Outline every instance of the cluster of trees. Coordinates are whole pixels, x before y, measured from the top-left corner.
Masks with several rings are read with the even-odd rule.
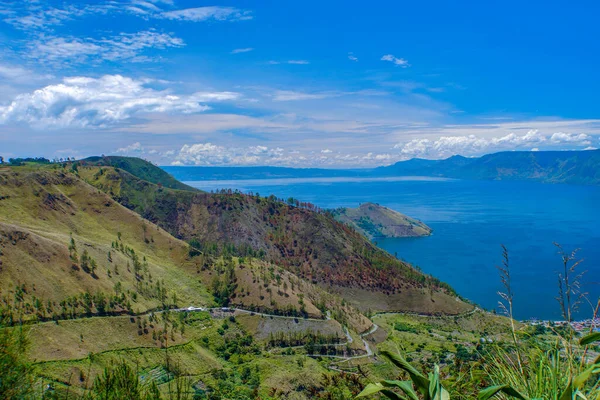
[[[111,248],[125,255],[132,261],[127,263],[127,271],[131,271],[132,266],[135,279],[135,288],[138,293],[148,299],[157,299],[161,304],[163,309],[168,309],[177,306],[178,301],[176,292],[172,292],[170,297],[164,281],[158,280],[154,281],[152,275],[149,270],[148,262],[145,256],[139,257],[134,249],[123,243],[121,233],[118,231],[116,240],[111,243]],[[112,256],[109,251],[108,256],[109,262],[112,262]]]
[[[260,383],[260,372],[257,366],[234,366],[236,367],[216,370],[211,373],[212,380],[206,383],[206,388],[198,391],[194,396],[194,400],[208,400],[237,399],[242,400],[259,398],[258,388]]]
[[[106,315],[133,314],[131,302],[132,293],[128,292],[116,291],[115,295],[108,295],[102,292],[92,293],[88,291],[75,295],[70,296],[60,301],[45,300],[30,293],[35,291],[33,286],[30,290],[23,284],[15,287],[13,297],[6,295],[0,301],[0,318],[8,325],[16,325],[28,321],[41,321],[73,319],[85,316],[100,315]]]
[[[224,341],[223,344],[217,346],[215,350],[218,355],[224,359],[233,361],[238,360],[238,362],[242,361],[247,358],[243,356],[257,356],[261,354],[261,348],[256,342],[255,344],[252,336],[248,334],[241,334],[237,333],[233,335],[224,337]],[[223,325],[228,328],[228,324],[226,323]]]
[[[55,163],[72,162],[76,160],[75,157],[55,158],[51,160],[44,157],[28,157],[22,158],[19,157],[15,158],[8,158],[8,164],[12,166],[21,166],[26,163],[47,164]],[[4,157],[0,156],[0,165],[5,163]]]
[[[225,259],[225,264],[217,271],[217,274],[214,278],[211,285],[212,293],[217,304],[224,307],[229,306],[232,295],[234,294],[237,287],[237,279],[235,273],[235,268],[233,262]]]
[[[72,268],[77,270],[80,268],[93,277],[97,279],[96,270],[98,266],[96,260],[91,257],[86,249],[84,249],[80,257],[78,256],[78,252],[76,243],[74,239],[71,234],[70,242],[68,247],[69,251],[69,256],[71,260],[72,264]]]
[[[272,194],[267,197],[261,197],[259,193],[248,192],[248,194],[244,194],[237,189],[218,189],[218,190],[210,192],[214,194],[232,196],[232,195],[239,196],[248,196],[254,198],[259,205],[261,202],[276,203],[285,204],[291,207],[293,207],[305,209],[319,213],[323,213],[327,211],[312,203],[301,201],[292,197],[288,197],[287,199],[279,198]]]

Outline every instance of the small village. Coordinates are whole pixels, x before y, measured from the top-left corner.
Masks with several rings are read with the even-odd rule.
[[[592,330],[596,332],[600,330],[600,318],[596,318],[592,319],[587,319],[578,321],[574,321],[570,323],[571,327],[578,333],[586,332]],[[569,323],[567,321],[563,321],[541,320],[532,319],[524,322],[530,325],[541,325],[546,327],[550,327],[563,326]]]

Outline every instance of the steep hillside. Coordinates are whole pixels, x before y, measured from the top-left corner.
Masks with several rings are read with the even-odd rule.
[[[369,202],[361,204],[358,208],[339,208],[331,211],[336,220],[351,226],[370,239],[381,237],[392,238],[426,236],[431,234],[432,230],[426,225],[420,221],[383,206]]]
[[[377,175],[412,175],[435,176],[464,179],[501,180],[530,180],[551,183],[564,183],[596,185],[600,184],[600,150],[590,150],[588,151],[553,151],[527,152],[503,152],[485,155],[478,158],[467,158],[459,156],[454,156],[444,160],[425,160],[415,159],[397,163],[391,166],[379,168],[373,172]]]
[[[382,309],[454,313],[463,311],[469,306],[455,300],[456,296],[448,286],[436,279],[425,275],[378,248],[353,229],[337,221],[328,213],[318,211],[314,205],[300,203],[296,206],[289,205],[273,197],[266,198],[227,191],[212,194],[168,189],[140,179],[125,171],[96,166],[80,166],[79,172],[89,183],[110,194],[121,203],[181,239],[188,241],[199,251],[209,254],[227,252],[234,255],[260,257],[281,267],[301,278],[324,287],[336,287],[344,297],[343,288],[354,288],[394,295],[397,301],[380,303]],[[434,301],[430,293],[440,293],[440,298]],[[350,296],[345,296],[350,301],[355,300]]]
[[[340,298],[333,296],[268,262],[247,257],[241,259],[215,251],[211,255],[203,254],[115,201],[103,192],[89,185],[68,169],[55,168],[16,167],[0,169],[0,298],[4,299],[0,311],[10,313],[12,318],[63,319],[86,315],[119,314],[139,314],[148,310],[186,306],[235,305],[248,309],[283,314],[325,318],[325,309],[361,332],[371,325],[363,315],[343,304]],[[117,173],[111,168],[107,175]]]
[[[188,256],[188,245],[174,238],[167,232],[120,205],[107,195],[82,181],[68,171],[18,167],[0,169],[0,292],[8,311],[16,318],[19,314],[34,315],[44,318],[65,318],[83,314],[132,313],[182,304],[206,305],[214,303],[211,296],[195,276],[195,264]]]

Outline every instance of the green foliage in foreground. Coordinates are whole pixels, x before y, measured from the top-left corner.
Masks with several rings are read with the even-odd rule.
[[[434,371],[426,377],[418,371],[401,356],[387,351],[381,353],[395,365],[405,371],[411,379],[407,381],[391,380],[384,380],[378,383],[368,385],[357,397],[365,397],[376,393],[380,393],[391,399],[405,399],[418,400],[420,394],[424,400],[444,400],[449,399],[449,393],[441,384],[439,367],[435,366]],[[391,389],[397,389],[403,392],[403,396],[396,393]]]
[[[546,351],[536,347],[529,349],[527,353],[520,356],[522,363],[517,362],[517,352],[512,352],[499,348],[493,353],[489,353],[485,356],[484,373],[480,378],[481,382],[492,382],[492,385],[480,391],[478,395],[478,400],[488,400],[496,396],[503,398],[515,398],[521,400],[559,400],[596,399],[600,398],[600,380],[597,376],[600,372],[600,356],[592,363],[585,362],[588,351],[587,346],[600,339],[600,333],[593,333],[579,340],[578,346],[564,340]],[[357,398],[370,396],[379,393],[390,399],[431,400],[450,400],[450,394],[441,384],[439,369],[436,365],[434,371],[426,376],[419,372],[400,355],[385,351],[381,354],[409,375],[410,380],[385,380],[367,385]]]

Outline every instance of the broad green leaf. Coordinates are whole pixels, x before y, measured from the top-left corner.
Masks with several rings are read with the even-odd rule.
[[[478,396],[478,400],[487,400],[491,398],[500,393],[503,393],[509,396],[511,396],[521,400],[529,400],[529,399],[510,386],[505,384],[506,385],[502,385],[492,386],[487,388],[479,392]]]
[[[419,400],[417,395],[413,388],[412,383],[409,381],[387,380],[385,380],[380,383],[384,386],[389,387],[396,387],[403,391],[407,395],[409,399],[414,400]]]
[[[450,400],[450,395],[448,391],[444,388],[440,386],[439,400]]]
[[[595,332],[582,337],[579,342],[581,346],[582,345],[587,345],[589,344],[600,340],[600,332]]]
[[[380,392],[386,388],[380,383],[374,383],[376,384],[371,383],[366,386],[356,397],[357,398],[369,396],[374,394]]]
[[[407,372],[416,388],[424,395],[427,395],[428,393],[430,383],[428,379],[419,372],[402,357],[400,355],[394,354],[388,351],[382,351],[382,355],[388,358],[393,364]]]
[[[598,364],[593,364],[588,368],[573,379],[573,387],[576,389],[581,389],[584,385],[587,380],[594,374],[595,374],[599,366]]]

